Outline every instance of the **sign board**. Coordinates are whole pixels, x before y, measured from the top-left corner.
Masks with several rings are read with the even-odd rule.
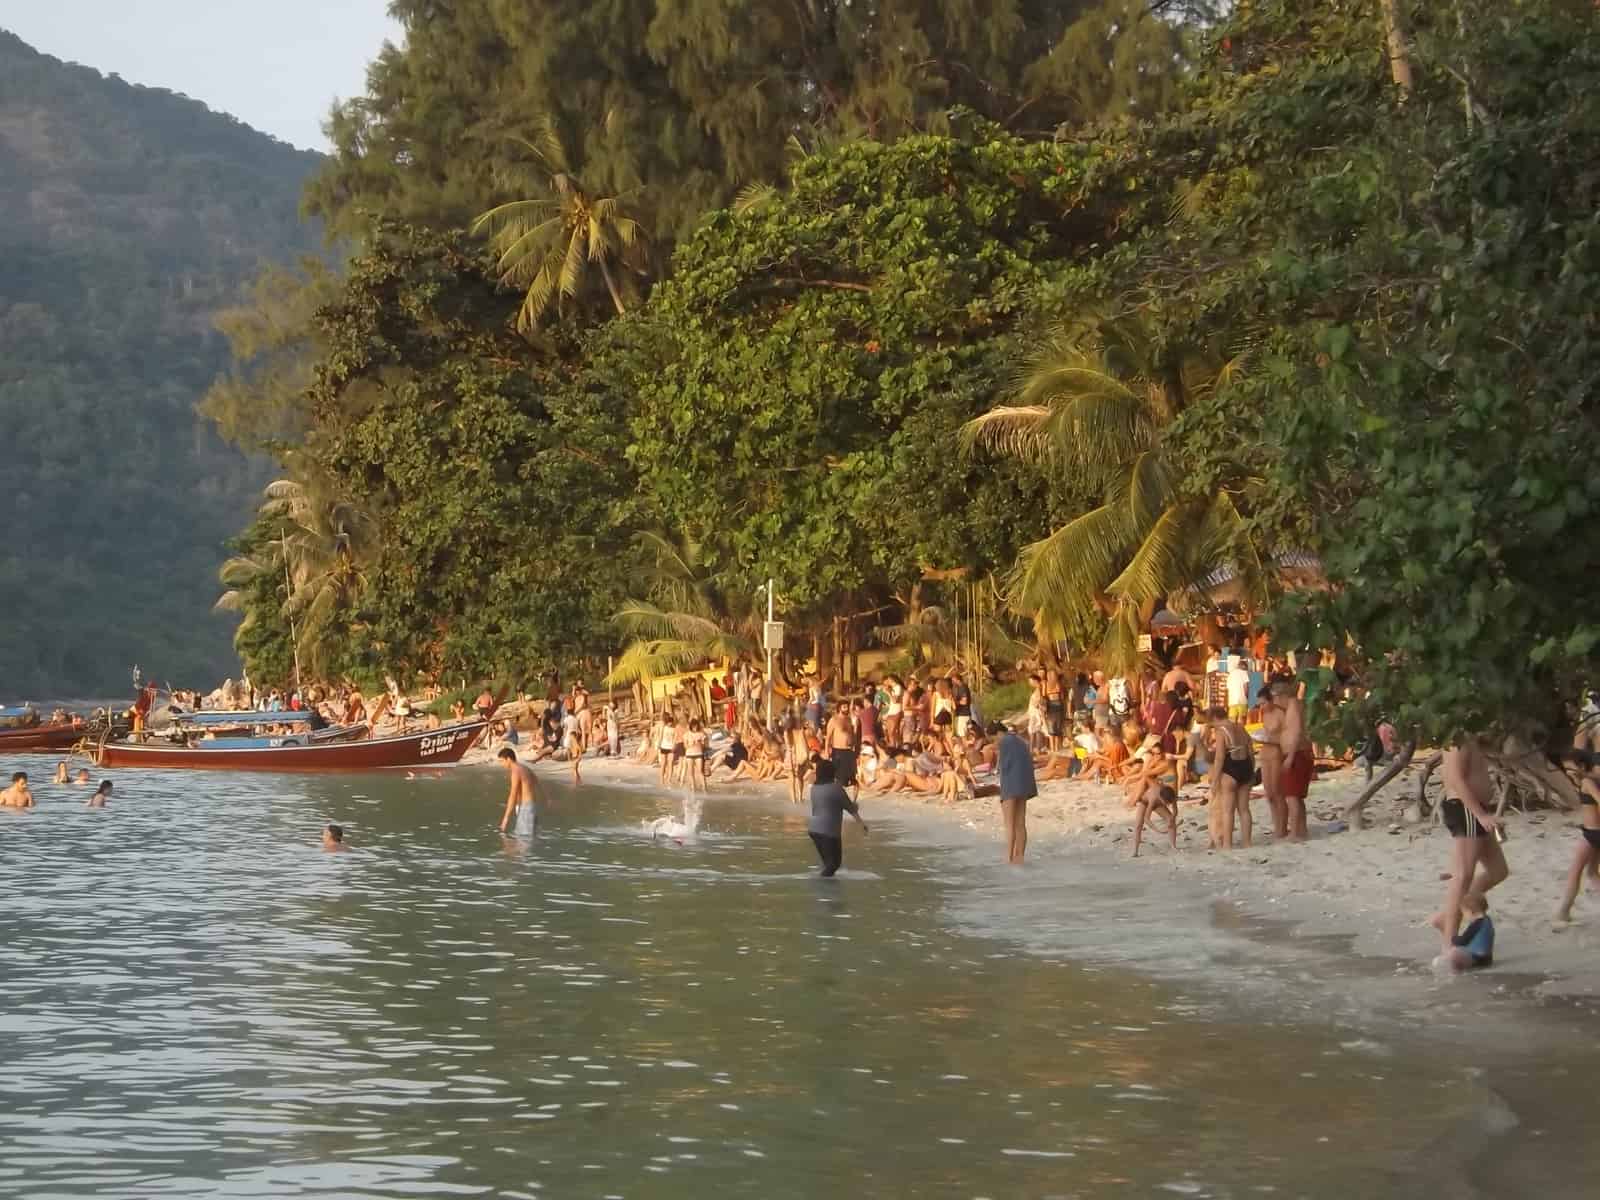
[[[1141,652],[1150,652],[1152,649],[1152,638],[1150,634],[1139,634],[1137,649]]]
[[[763,644],[763,649],[778,652],[784,648],[784,622],[769,621],[764,623]]]

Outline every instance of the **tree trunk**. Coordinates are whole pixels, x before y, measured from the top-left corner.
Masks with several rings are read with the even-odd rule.
[[[1398,11],[1400,0],[1380,0],[1383,15],[1388,55],[1392,78],[1397,88],[1402,102],[1408,99],[1412,89],[1413,81],[1407,42]]]
[[[1353,822],[1362,815],[1365,805],[1405,769],[1412,761],[1417,745],[1413,740],[1405,745],[1392,764],[1353,801],[1347,807],[1344,814],[1346,820]]]
[[[609,265],[605,258],[600,258],[599,263],[603,278],[618,315],[623,315],[626,311],[617,286]]]

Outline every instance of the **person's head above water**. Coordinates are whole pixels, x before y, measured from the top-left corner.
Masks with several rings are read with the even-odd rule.
[[[514,765],[517,761],[517,756],[515,751],[511,747],[506,747],[501,749],[497,755],[497,760]]]
[[[18,771],[13,773],[12,780],[12,784],[25,783],[29,780],[26,772],[22,771]]]
[[[100,782],[95,792],[96,795],[110,795],[113,789],[113,784],[111,780],[105,779]]]
[[[332,850],[341,850],[345,848],[343,827],[334,823],[330,823],[325,826],[322,836],[322,844],[325,849]]]
[[[90,773],[87,768],[79,768],[75,775],[75,782],[80,783],[86,783],[90,782]]]

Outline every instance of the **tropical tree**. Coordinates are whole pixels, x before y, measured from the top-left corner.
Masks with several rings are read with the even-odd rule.
[[[647,530],[636,534],[635,543],[642,565],[640,577],[646,584],[644,597],[624,601],[614,620],[631,639],[606,682],[613,686],[642,682],[699,666],[707,661],[754,651],[761,618],[753,594],[723,589],[706,567],[702,543],[692,537]]]
[[[253,537],[251,546],[223,563],[218,578],[228,589],[214,604],[218,610],[243,612],[244,618],[235,636],[236,648],[250,641],[257,625],[269,616],[280,616],[289,623],[297,658],[313,671],[326,671],[348,634],[348,619],[366,583],[366,570],[377,545],[377,523],[368,512],[336,495],[325,482],[306,482],[285,478],[268,484],[255,528],[273,531],[272,536]]]
[[[513,201],[494,207],[475,218],[471,232],[486,233],[497,256],[502,282],[526,292],[517,320],[519,330],[530,332],[553,304],[578,299],[589,268],[597,269],[618,316],[626,312],[626,300],[636,294],[635,279],[645,274],[649,263],[648,238],[641,224],[628,212],[621,197],[596,197],[569,171],[567,155],[550,119],[538,121],[535,141],[520,141],[548,177],[544,184],[550,195]]]
[[[982,445],[1043,469],[1070,473],[1089,483],[1102,502],[1024,548],[1007,584],[1012,607],[1033,617],[1043,639],[1062,640],[1095,612],[1107,620],[1104,652],[1112,669],[1127,670],[1138,664],[1137,638],[1145,622],[1170,594],[1195,584],[1223,562],[1237,566],[1253,591],[1259,591],[1262,572],[1250,553],[1237,494],[1192,495],[1184,489],[1183,465],[1167,435],[1189,403],[1235,378],[1243,360],[1238,357],[1218,364],[1214,356],[1190,352],[1160,354],[1145,330],[1111,322],[1085,332],[1059,331],[1023,371],[1013,400],[969,421],[963,432],[968,445]]]

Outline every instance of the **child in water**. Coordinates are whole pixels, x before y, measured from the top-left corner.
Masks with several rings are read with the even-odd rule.
[[[1446,967],[1453,971],[1463,971],[1492,965],[1495,934],[1493,923],[1487,914],[1487,901],[1481,894],[1469,892],[1461,901],[1462,911],[1469,919],[1469,923],[1453,940],[1453,945],[1449,952],[1434,960],[1436,967]]]

